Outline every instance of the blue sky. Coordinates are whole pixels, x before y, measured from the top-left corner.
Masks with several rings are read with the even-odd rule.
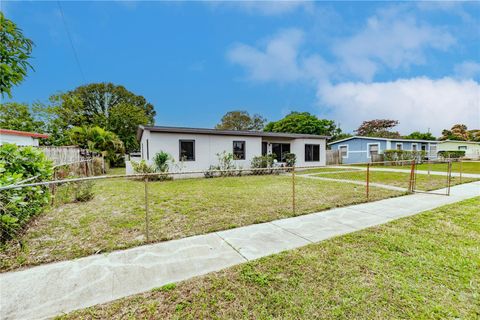
[[[436,134],[457,122],[465,123],[472,128],[480,128],[480,4],[473,2],[409,3],[363,2],[176,2],[60,2],[80,65],[76,61],[57,2],[2,2],[2,11],[22,28],[25,34],[35,42],[32,63],[35,69],[22,84],[13,90],[13,100],[23,102],[46,101],[51,94],[72,89],[84,83],[111,82],[123,85],[153,103],[157,112],[156,125],[213,127],[226,111],[238,109],[260,114],[271,120],[277,120],[292,110],[305,111],[337,121],[345,131],[352,131],[364,120],[379,118],[400,119],[400,132],[407,134],[412,130],[431,131]]]

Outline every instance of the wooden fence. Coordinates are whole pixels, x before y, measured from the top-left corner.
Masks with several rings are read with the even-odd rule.
[[[76,146],[43,146],[39,147],[43,152],[46,156],[54,162],[54,165],[66,164],[69,163],[78,162],[84,159],[81,154],[81,149]]]
[[[326,150],[326,164],[329,165],[337,165],[342,163],[341,159],[340,152],[339,150]]]

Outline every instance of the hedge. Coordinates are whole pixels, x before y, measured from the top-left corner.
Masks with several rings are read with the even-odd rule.
[[[12,238],[32,217],[40,213],[49,202],[50,196],[48,187],[43,186],[30,187],[4,190],[0,192],[0,243]],[[0,186],[5,186],[17,183],[28,178],[36,177],[35,181],[50,180],[53,173],[53,165],[51,161],[46,158],[43,152],[33,147],[19,147],[13,144],[5,144],[0,146]]]
[[[465,151],[463,150],[460,150],[456,151],[440,151],[438,152],[438,156],[442,158],[450,158],[457,159],[465,156]]]

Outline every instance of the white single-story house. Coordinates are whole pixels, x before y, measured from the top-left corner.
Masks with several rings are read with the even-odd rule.
[[[39,146],[39,139],[43,139],[48,138],[48,134],[43,134],[23,131],[4,129],[0,129],[0,145],[7,143],[15,144],[21,146]]]
[[[218,154],[225,152],[234,154],[235,164],[238,168],[249,168],[253,158],[260,155],[274,154],[278,163],[284,163],[286,153],[294,153],[296,157],[296,166],[324,166],[326,162],[326,136],[303,134],[280,133],[253,131],[240,131],[196,128],[153,126],[139,126],[137,133],[137,137],[140,143],[141,159],[151,164],[155,154],[163,151],[169,154],[176,163],[181,163],[184,171],[195,171],[206,170],[213,166],[218,165]]]
[[[480,159],[480,142],[470,141],[447,140],[445,140],[438,143],[438,151],[465,151],[465,158],[474,159]]]

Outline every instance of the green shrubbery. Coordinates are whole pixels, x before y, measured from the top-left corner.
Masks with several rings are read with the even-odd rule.
[[[457,151],[439,151],[438,154],[439,157],[446,159],[450,158],[451,159],[457,159],[465,156],[465,151],[463,150],[459,150]]]
[[[15,189],[11,189],[0,191],[0,241],[5,241],[9,239],[28,222],[30,218],[40,213],[45,206],[49,203],[50,195],[48,188],[45,186],[37,186]],[[51,180],[53,172],[53,165],[45,156],[41,151],[32,147],[21,147],[11,144],[5,144],[0,147],[0,186],[12,185],[29,178],[36,177],[35,181]]]
[[[426,152],[424,151],[415,151],[403,150],[399,150],[393,149],[395,150],[385,150],[383,156],[384,154],[384,161],[390,161],[394,162],[397,161],[402,162],[400,161],[415,160],[421,160],[425,158],[426,156]]]

